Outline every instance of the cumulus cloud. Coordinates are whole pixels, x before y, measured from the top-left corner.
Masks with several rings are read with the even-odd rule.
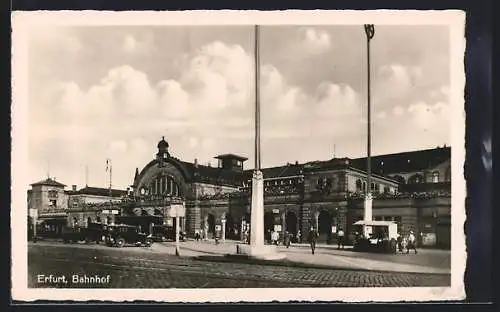
[[[103,168],[105,157],[113,157],[114,179],[127,186],[133,177],[135,167],[141,167],[150,160],[156,151],[156,141],[165,135],[175,155],[185,160],[197,159],[205,163],[218,153],[227,152],[241,153],[251,159],[253,134],[254,74],[253,59],[241,46],[215,41],[177,59],[179,76],[166,76],[155,79],[137,67],[130,65],[111,67],[104,75],[89,86],[70,81],[47,84],[30,109],[31,128],[30,135],[30,157],[38,158],[38,162],[33,162],[33,172],[39,173],[40,157],[60,158],[60,168],[71,168],[76,163],[89,163]],[[325,157],[331,153],[330,142],[358,142],[367,130],[362,121],[366,113],[358,89],[338,79],[326,77],[317,84],[305,88],[290,81],[276,65],[263,63],[261,67],[261,82],[262,134],[264,150],[269,161],[282,161],[292,152],[299,153],[293,139],[309,147],[308,157],[324,157],[317,153],[324,145]],[[449,106],[444,97],[449,91],[445,86],[435,89],[438,95],[433,102],[427,99],[404,101],[407,94],[424,79],[420,67],[391,64],[382,67],[374,83],[376,100],[397,99],[401,104],[388,107],[374,106],[374,129],[378,124],[391,125],[392,134],[395,128],[403,127],[409,137],[421,129],[432,130],[449,120]],[[296,47],[310,54],[324,52],[331,48],[331,37],[326,33],[314,28],[301,29],[300,44]],[[124,52],[135,53],[142,50],[139,37],[124,36],[122,48]],[[68,173],[64,183],[71,183],[78,177]],[[338,144],[343,150],[356,149]],[[62,153],[49,152],[59,150],[61,146],[65,147]],[[281,148],[279,153],[274,152],[273,148]],[[447,125],[440,128],[444,134]],[[404,124],[397,123],[404,118]]]
[[[416,86],[420,85],[420,81],[423,76],[422,68],[418,66],[406,66],[399,64],[390,64],[381,66],[375,76],[374,87],[374,96],[377,102],[383,103],[386,101],[406,97]]]
[[[331,42],[330,35],[326,32],[319,29],[313,28],[301,28],[298,33],[300,42],[303,48],[308,52],[314,54],[321,54],[325,52],[331,48]]]

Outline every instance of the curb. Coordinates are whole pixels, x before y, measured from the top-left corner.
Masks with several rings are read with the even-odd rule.
[[[373,270],[361,268],[349,268],[337,266],[332,266],[320,264],[312,264],[287,260],[269,260],[253,259],[246,256],[230,254],[226,254],[223,256],[194,256],[189,258],[195,261],[220,262],[231,263],[253,264],[258,265],[279,266],[288,267],[330,270],[357,271],[379,273],[408,274],[427,275],[448,276],[452,275],[449,273],[435,273],[413,272],[383,270]]]

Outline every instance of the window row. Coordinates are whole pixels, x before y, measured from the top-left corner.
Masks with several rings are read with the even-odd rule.
[[[375,193],[381,193],[382,190],[384,194],[387,194],[391,192],[391,191],[390,187],[386,186],[383,186],[383,187],[379,184],[371,182],[371,191]],[[366,182],[359,179],[357,179],[356,182],[356,190],[359,192],[366,190],[367,186],[366,187]]]
[[[164,195],[179,196],[181,195],[181,191],[178,185],[172,177],[166,176],[161,176],[153,179],[150,183],[147,188],[141,188],[141,195]]]

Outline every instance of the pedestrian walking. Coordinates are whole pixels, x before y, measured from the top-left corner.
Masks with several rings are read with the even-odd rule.
[[[200,238],[200,234],[198,230],[196,230],[195,235],[195,240],[198,242],[199,241],[201,237]]]
[[[398,251],[401,253],[403,253],[404,248],[403,247],[403,238],[399,232],[397,235],[397,239],[396,239]]]
[[[410,250],[410,249],[414,250],[415,254],[417,254],[416,243],[416,239],[414,234],[413,231],[410,231],[408,238],[407,251],[406,253],[408,254]]]
[[[317,233],[313,227],[312,226],[309,232],[309,240],[311,248],[312,253],[314,256],[315,252],[316,245],[317,239]]]
[[[250,242],[249,237],[249,231],[247,228],[244,232],[244,242],[248,244]]]
[[[279,233],[275,230],[274,229],[271,233],[271,240],[273,245],[278,245],[279,235]]]
[[[289,249],[290,244],[291,236],[290,238],[290,233],[289,233],[286,231],[284,235],[283,242],[287,249],[288,247]]]
[[[339,229],[337,233],[337,237],[338,249],[340,250],[341,248],[344,249],[344,235],[345,235],[343,230],[341,229],[343,228],[339,228]]]

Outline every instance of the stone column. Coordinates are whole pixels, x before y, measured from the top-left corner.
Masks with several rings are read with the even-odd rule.
[[[261,171],[254,171],[252,182],[251,214],[250,235],[250,245],[257,246],[264,246],[264,198],[263,175]]]
[[[225,241],[226,231],[226,223],[227,221],[224,216],[224,219],[221,219],[221,227],[222,233],[221,237],[222,241]]]

